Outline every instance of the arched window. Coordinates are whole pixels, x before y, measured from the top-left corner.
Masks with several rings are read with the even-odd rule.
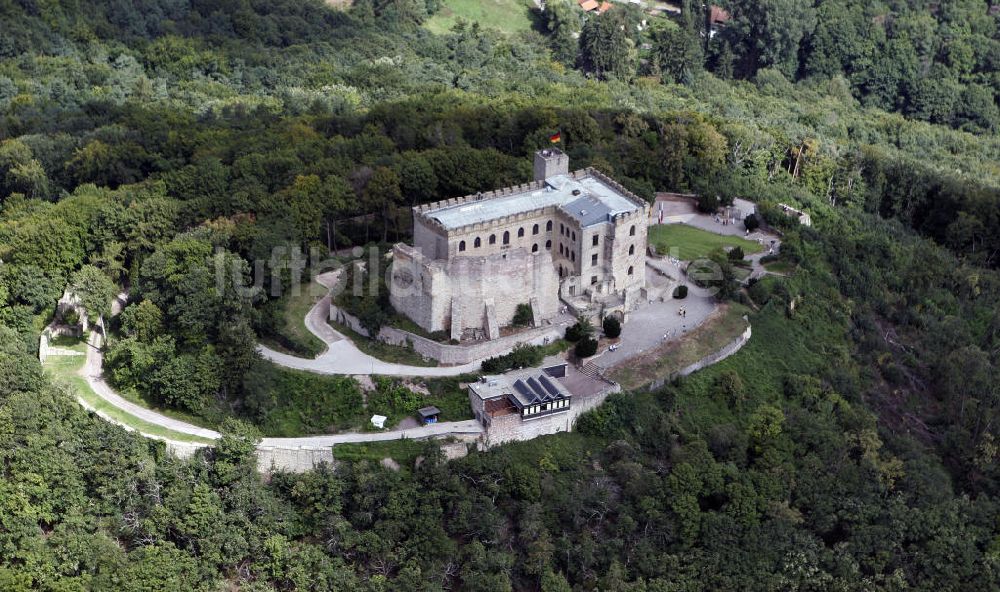
[[[510,232],[508,231],[504,231],[503,236],[503,243],[504,245],[508,245],[510,241]]]
[[[539,248],[537,243],[534,243],[532,247],[532,251],[533,253],[538,252],[538,250]]]
[[[466,243],[463,239],[462,241],[460,241],[458,249],[461,253],[462,252],[466,250]]]
[[[629,274],[630,276],[634,274],[634,270],[633,266],[629,266],[627,272],[628,276]]]
[[[560,255],[563,255],[564,253],[564,248],[562,244],[560,243],[559,247],[559,251]]]
[[[523,226],[522,228],[519,228],[517,234],[518,238],[524,237],[525,233]]]
[[[571,261],[574,262],[575,262],[575,252],[572,252],[570,253],[571,257]]]
[[[563,223],[560,223],[560,234],[563,235],[565,234],[565,227]]]
[[[476,237],[474,243],[474,248],[480,248],[481,246],[481,239],[480,237]]]
[[[628,254],[630,255],[634,255],[635,247],[634,245],[630,245]]]
[[[534,224],[532,229],[532,233],[533,235],[537,235],[539,232],[539,226],[538,224]]]
[[[491,234],[488,241],[490,245],[494,245],[496,242],[496,236],[495,234]]]
[[[576,241],[576,237],[575,230],[572,234],[571,238],[574,242]]]
[[[552,240],[547,240],[545,244],[546,249],[549,250],[551,249]]]
[[[631,236],[635,236],[636,232],[636,227],[637,226],[633,225],[630,227],[630,231],[629,235]]]
[[[546,227],[546,231],[548,232],[552,231],[553,227],[553,223],[550,219],[550,221],[547,221]]]

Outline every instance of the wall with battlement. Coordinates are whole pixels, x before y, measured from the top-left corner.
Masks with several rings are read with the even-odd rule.
[[[448,230],[436,220],[432,218],[429,214],[436,210],[448,207],[536,191],[545,189],[546,185],[545,181],[539,180],[486,192],[481,192],[460,197],[447,199],[416,206],[413,209],[415,220],[420,220],[424,222],[428,230],[435,232],[442,236],[447,236],[453,233],[466,232],[466,227],[460,227]],[[590,167],[569,173],[570,177],[577,180],[591,177],[600,181],[622,195],[641,209],[645,210],[648,218],[649,204],[613,179],[596,169]],[[493,221],[485,223],[489,226]],[[473,224],[468,226],[477,226]]]
[[[615,215],[610,224],[600,224],[585,228],[559,205],[546,206],[447,230],[432,214],[443,208],[547,189],[543,180],[414,207],[414,246],[397,245],[394,250],[390,300],[394,308],[428,332],[445,331],[458,340],[469,330],[480,330],[495,338],[499,328],[510,323],[519,304],[533,303],[536,320],[550,318],[558,309],[560,278],[577,278],[582,290],[600,291],[603,297],[627,302],[640,300],[638,294],[645,284],[644,272],[649,205],[612,179],[594,169],[590,168],[569,173],[574,179],[594,178],[618,192],[639,208],[634,212]]]
[[[607,256],[611,262],[609,266],[614,282],[615,290],[633,294],[645,286],[645,264],[648,227],[648,208],[641,211],[616,215],[613,226],[613,237],[608,246]]]

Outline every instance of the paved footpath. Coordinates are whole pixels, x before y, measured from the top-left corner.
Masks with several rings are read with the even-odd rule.
[[[345,375],[371,374],[397,376],[453,376],[478,371],[480,367],[479,361],[457,366],[422,367],[386,362],[362,352],[345,336],[331,327],[328,323],[332,294],[327,294],[309,311],[305,319],[307,329],[326,344],[327,348],[325,352],[316,358],[303,358],[279,352],[262,345],[258,345],[257,351],[268,361],[287,368],[309,371],[322,374]],[[317,276],[317,282],[329,289],[336,285],[341,269]]]
[[[88,384],[97,395],[112,405],[138,418],[161,427],[178,432],[210,439],[219,439],[220,433],[171,418],[132,402],[119,395],[105,380],[103,376],[103,354],[100,348],[102,344],[102,336],[96,331],[92,331],[87,346],[85,366],[79,371]]]
[[[347,433],[286,438],[263,438],[259,446],[265,447],[295,449],[301,447],[327,447],[339,444],[437,437],[452,435],[474,435],[482,432],[482,426],[474,420],[445,422],[412,428],[376,432]],[[125,399],[112,388],[103,377],[103,354],[100,349],[101,337],[95,330],[88,341],[87,360],[80,373],[87,383],[98,396],[110,404],[142,420],[173,431],[213,440],[222,437],[218,432],[169,417]],[[148,437],[163,440],[177,447],[193,447],[190,443],[174,441],[150,434],[142,434]],[[136,430],[132,426],[115,420],[104,414],[99,414],[105,419],[131,430]],[[81,399],[81,404],[88,407]]]
[[[610,351],[606,348],[593,361],[599,367],[606,370],[661,345],[667,341],[679,339],[705,321],[718,308],[718,303],[709,291],[690,283],[688,297],[681,300],[671,298],[668,293],[663,301],[653,301],[629,313],[629,318],[622,328],[621,339],[615,351]],[[673,276],[683,277],[679,266],[673,266]],[[667,262],[655,261],[665,267],[672,265]],[[682,308],[687,312],[683,316],[678,313]]]

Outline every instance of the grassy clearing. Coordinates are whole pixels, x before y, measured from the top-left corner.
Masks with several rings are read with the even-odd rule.
[[[326,349],[326,345],[308,330],[305,324],[305,317],[312,308],[327,292],[326,288],[315,282],[308,282],[301,285],[297,291],[292,291],[273,303],[274,325],[270,334],[262,336],[262,342],[269,347],[286,353],[308,357],[316,357]]]
[[[725,236],[683,224],[651,225],[649,231],[649,241],[656,249],[657,253],[670,254],[676,249],[677,257],[682,260],[689,261],[705,257],[711,252],[721,248],[740,246],[746,255],[757,253],[764,248],[757,243],[735,236]]]
[[[342,324],[331,321],[330,325],[338,331],[349,338],[359,350],[382,361],[422,367],[432,367],[437,366],[437,361],[425,358],[411,348],[388,344],[370,339],[359,334]]]
[[[659,379],[667,377],[725,346],[745,330],[747,323],[742,319],[749,309],[737,304],[728,304],[698,327],[681,339],[669,342],[654,350],[647,352],[611,369],[610,377],[621,384],[624,389],[635,389]]]
[[[472,374],[449,377],[437,377],[424,379],[424,383],[430,393],[426,400],[427,405],[433,405],[441,409],[440,421],[462,421],[474,418],[470,407],[468,389],[462,385],[476,381],[479,376]]]
[[[324,375],[264,365],[253,376],[253,391],[247,395],[254,405],[253,420],[265,436],[276,437],[292,437],[315,434],[344,432],[362,428],[366,425],[368,416],[364,404],[364,397],[358,384],[352,377]]]
[[[212,444],[213,440],[167,429],[134,416],[110,404],[94,392],[86,381],[79,373],[85,362],[85,355],[77,356],[50,356],[44,364],[46,371],[57,381],[67,385],[91,408],[118,422],[146,435],[159,437],[176,441],[206,444]],[[87,345],[82,341],[63,338],[58,341],[58,346],[85,353]]]
[[[531,3],[525,0],[444,0],[439,11],[424,23],[424,27],[436,34],[447,33],[461,19],[471,22],[477,22],[482,26],[495,28],[509,34],[530,30],[533,23],[530,11]]]
[[[542,346],[542,352],[545,357],[561,354],[571,348],[574,344],[564,339],[558,339]]]

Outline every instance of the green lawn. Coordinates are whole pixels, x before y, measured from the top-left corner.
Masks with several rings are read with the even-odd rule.
[[[439,11],[424,23],[425,28],[436,34],[447,33],[460,18],[472,22],[477,22],[484,26],[498,29],[507,33],[515,33],[528,30],[533,26],[529,8],[533,4],[525,0],[444,0]]]
[[[650,225],[648,235],[648,242],[655,247],[657,253],[665,255],[672,255],[675,248],[678,259],[689,261],[705,257],[714,250],[721,248],[739,246],[743,248],[745,254],[749,255],[760,251],[764,248],[757,243],[739,237],[719,235],[705,230],[682,224]]]
[[[44,367],[54,380],[68,385],[90,407],[118,422],[146,435],[159,437],[176,441],[209,444],[213,444],[212,440],[164,428],[136,417],[110,404],[94,392],[84,378],[78,374],[85,361],[85,355],[77,356],[51,356],[45,361]],[[87,346],[83,341],[61,338],[53,345],[85,353]]]

